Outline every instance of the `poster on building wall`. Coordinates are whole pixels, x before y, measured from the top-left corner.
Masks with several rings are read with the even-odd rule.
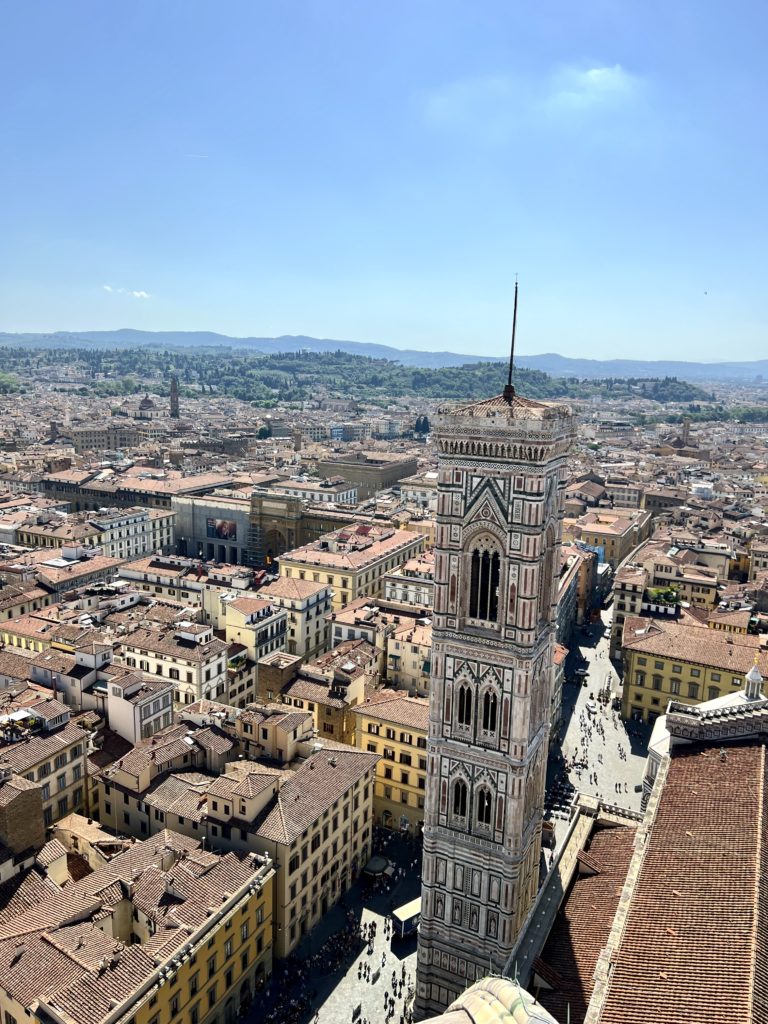
[[[206,537],[225,540],[237,540],[237,529],[235,521],[212,518],[208,518],[206,528]]]

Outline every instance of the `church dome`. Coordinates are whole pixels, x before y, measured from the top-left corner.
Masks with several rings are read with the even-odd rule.
[[[506,978],[489,976],[475,983],[450,1005],[443,1015],[432,1019],[431,1024],[559,1024],[532,996],[513,981]]]
[[[149,410],[155,408],[155,404],[153,400],[146,395],[141,401],[139,405],[139,410]]]

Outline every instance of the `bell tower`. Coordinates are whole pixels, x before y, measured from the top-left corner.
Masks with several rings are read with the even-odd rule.
[[[518,397],[511,382],[500,396],[464,406],[439,410],[436,432],[439,460],[433,643],[423,861],[422,905],[418,952],[416,1010],[419,1019],[439,1013],[479,977],[502,970],[537,893],[553,667],[554,621],[566,461],[573,438],[573,418],[568,408]]]

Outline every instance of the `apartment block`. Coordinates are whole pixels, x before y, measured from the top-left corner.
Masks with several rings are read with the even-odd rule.
[[[373,785],[377,756],[351,748],[308,741],[299,747],[300,757],[293,765],[233,759],[235,746],[220,730],[210,727],[187,733],[198,751],[194,758],[189,744],[178,743],[176,726],[165,736],[152,737],[153,758],[142,748],[136,748],[98,777],[99,814],[101,822],[130,835],[153,835],[167,828],[205,843],[205,849],[267,852],[275,867],[274,947],[276,956],[285,957],[351,886],[371,854],[373,815]],[[296,716],[293,727],[300,730],[307,717]],[[182,766],[183,747],[187,746],[189,761]],[[253,726],[256,720],[246,717],[242,726]],[[201,736],[207,749],[202,753]]]
[[[70,720],[70,709],[53,697],[35,697],[32,693],[26,701],[23,696],[3,702],[0,718],[2,737],[0,744],[0,772],[11,773],[39,786],[41,791],[42,821],[46,827],[73,811],[88,812],[88,733]]]
[[[280,557],[280,575],[284,577],[326,583],[333,591],[333,609],[338,610],[361,595],[376,597],[383,594],[384,586],[383,580],[387,573],[420,553],[423,548],[423,539],[410,532],[358,523],[326,535],[316,542],[287,552]]]
[[[384,600],[430,610],[433,606],[434,584],[434,551],[424,551],[415,558],[407,560],[404,565],[391,571],[384,577]]]
[[[429,705],[428,699],[416,698],[391,690],[380,690],[353,712],[356,724],[354,741],[357,748],[381,756],[377,764],[373,806],[376,823],[394,830],[418,834],[423,823],[427,765],[427,740]]]
[[[205,698],[213,700],[228,693],[227,662],[227,643],[214,637],[210,626],[186,622],[167,629],[137,628],[123,637],[114,652],[115,662],[151,675],[171,680],[174,686],[174,701],[177,707]]]
[[[65,1024],[82,1021],[98,1024],[129,1020],[139,1024],[168,1024],[173,1021],[203,1024],[232,1020],[245,1011],[272,974],[272,864],[264,855],[217,854],[201,848],[200,843],[164,829],[150,840],[123,847],[110,835],[91,826],[69,829],[70,851],[56,838],[46,846],[44,862],[51,868],[25,873],[15,892],[16,912],[6,917],[0,937],[0,1008],[7,1024],[13,1021]],[[83,866],[82,877],[68,877],[65,858],[68,853]],[[65,872],[64,885],[56,881],[60,871]]]
[[[690,625],[672,621],[630,617],[624,624],[622,651],[624,670],[622,713],[625,718],[651,722],[664,712],[670,699],[682,704],[694,705],[724,696],[741,688],[745,676],[756,660],[762,675],[768,675],[768,652],[758,636],[726,632],[703,625]]]
[[[288,620],[285,647],[287,653],[297,655],[308,660],[328,649],[330,638],[330,627],[326,619],[332,605],[332,588],[327,584],[297,578],[281,577],[260,589],[259,596],[276,604],[286,610]]]
[[[321,740],[328,740],[354,745],[355,722],[352,710],[372,693],[379,679],[376,651],[364,640],[346,642],[300,667],[296,675],[282,690],[282,700],[296,708],[313,712],[316,733]]]

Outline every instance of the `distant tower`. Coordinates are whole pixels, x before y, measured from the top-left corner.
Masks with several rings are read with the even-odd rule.
[[[178,380],[177,376],[173,375],[170,381],[170,418],[178,419],[180,415],[179,408],[179,403]]]
[[[418,947],[416,1008],[418,1020],[442,1012],[466,987],[487,974],[502,971],[537,893],[553,670],[554,620],[566,461],[573,437],[573,421],[569,409],[516,396],[510,358],[509,382],[500,396],[460,407],[440,409],[434,429],[438,450],[438,499],[436,529],[435,587],[421,917]]]

